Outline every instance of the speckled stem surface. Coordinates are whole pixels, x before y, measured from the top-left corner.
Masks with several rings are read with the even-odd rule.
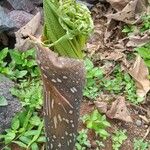
[[[45,127],[47,142],[47,150],[74,150],[76,139],[78,125],[79,115],[80,104],[82,99],[82,92],[84,84],[85,74],[84,65],[82,60],[60,57],[55,53],[39,44],[37,44],[37,61],[41,71],[44,89],[44,109]]]

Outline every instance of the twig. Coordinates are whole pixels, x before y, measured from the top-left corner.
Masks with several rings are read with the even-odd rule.
[[[144,108],[140,106],[130,103],[128,104],[141,110],[142,110],[148,114],[148,110],[147,110]]]
[[[145,135],[145,136],[143,137],[144,141],[150,132],[150,126],[149,126]]]

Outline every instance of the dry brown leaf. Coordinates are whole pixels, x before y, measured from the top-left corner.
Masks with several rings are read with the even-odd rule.
[[[100,113],[106,113],[107,111],[107,103],[105,102],[95,101],[94,103],[96,107]]]
[[[137,94],[138,96],[143,98],[143,96],[144,98],[150,89],[150,80],[148,78],[149,72],[148,68],[145,64],[143,59],[142,59],[138,54],[135,62],[132,68],[128,71],[131,76],[132,76],[136,83],[137,90]]]
[[[125,98],[121,96],[119,96],[117,100],[113,102],[110,110],[108,110],[106,114],[107,116],[108,117],[112,119],[114,118],[117,119],[127,122],[132,122],[132,119],[128,110],[125,103]]]
[[[134,47],[141,46],[150,41],[150,32],[148,31],[145,32],[141,35],[142,34],[134,35],[129,36],[129,42],[125,45],[128,47]]]
[[[27,23],[24,27],[21,28],[15,33],[16,37],[16,41],[15,48],[21,50],[26,50],[32,47],[31,42],[29,42],[28,34],[29,35],[34,35],[35,37],[39,37],[42,30],[41,20],[41,16],[40,12],[36,14],[31,21]]]
[[[101,58],[99,59],[104,60],[111,60],[116,61],[126,56],[121,52],[118,50],[115,51],[111,52],[103,52],[105,53],[101,54]]]
[[[122,10],[117,12],[118,13],[106,15],[107,18],[116,20],[124,22],[129,24],[133,24],[135,22],[134,18],[135,20],[135,12],[138,0],[132,0],[134,1],[130,1]]]
[[[118,11],[120,11],[132,0],[107,0],[107,2],[109,2],[114,9]]]

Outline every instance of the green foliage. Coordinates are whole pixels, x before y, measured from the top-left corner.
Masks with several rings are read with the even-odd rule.
[[[42,119],[39,116],[39,112],[38,112],[42,107],[42,89],[41,82],[39,78],[39,71],[37,67],[37,65],[35,61],[34,50],[32,49],[25,52],[20,52],[16,50],[8,50],[7,48],[0,51],[0,73],[2,73],[13,79],[18,81],[18,83],[12,90],[11,88],[11,93],[15,96],[19,98],[21,102],[23,107],[23,111],[15,116],[12,121],[11,126],[9,129],[7,129],[5,133],[0,135],[0,144],[4,144],[5,145],[4,149],[7,150],[11,150],[10,146],[13,142],[22,148],[34,150],[39,150],[39,144],[44,143],[45,141],[45,137],[43,127],[44,124]],[[2,105],[6,105],[7,101],[2,97],[0,99],[0,104]],[[6,59],[8,63],[5,62]],[[7,60],[9,57],[9,61]]]
[[[103,116],[96,110],[95,110],[89,115],[85,115],[83,118],[83,122],[86,123],[86,127],[90,129],[93,129],[97,135],[104,139],[105,140],[109,135],[109,134],[106,130],[107,127],[110,127],[110,123],[106,120],[106,116],[104,114]]]
[[[0,51],[0,73],[8,72],[8,69],[6,67],[7,63],[6,60],[5,60],[8,54],[8,48],[6,48]]]
[[[14,80],[24,78],[26,76],[36,77],[39,76],[39,72],[35,59],[35,50],[33,49],[23,52],[21,52],[17,50],[8,50],[8,48],[6,48],[1,51],[0,52],[0,73],[7,75],[9,77]],[[7,63],[6,61],[7,59]]]
[[[134,32],[135,28],[135,26],[131,25],[125,25],[123,28],[122,32],[127,34],[128,35],[133,32]]]
[[[146,14],[148,15],[144,15],[142,18],[143,22],[142,21],[141,31],[143,31],[150,30],[150,15]]]
[[[100,91],[99,92],[100,87],[99,89],[100,86],[98,86],[97,81],[99,81],[103,78],[103,74],[102,70],[97,67],[94,67],[93,62],[88,59],[85,59],[86,76],[86,85],[84,89],[83,95],[89,98],[94,99],[98,96]]]
[[[135,83],[132,79],[129,74],[125,73],[124,73],[119,69],[121,68],[117,66],[113,73],[112,74],[113,77],[110,79],[103,79],[103,81],[102,85],[105,91],[110,91],[108,92],[116,94],[123,93],[124,93],[128,101],[129,100],[131,103],[138,104],[144,100],[139,98],[138,99],[136,92],[136,88]]]
[[[38,150],[39,148],[38,144],[41,143],[45,142],[45,140],[43,128],[43,121],[38,115],[38,110],[41,109],[42,105],[42,90],[40,82],[36,80],[32,80],[31,82],[27,81],[23,81],[21,84],[11,90],[12,94],[18,97],[21,101],[24,108],[24,111],[15,116],[12,121],[11,128],[6,130],[6,133],[2,135],[0,135],[0,139],[2,139],[4,144],[8,147],[9,144],[14,143],[23,148],[29,148],[32,150]]]
[[[119,70],[121,68],[116,67],[116,68],[113,73],[113,77],[109,79],[104,79],[103,82],[104,89],[107,91],[110,91],[112,93],[117,94],[121,92],[122,91],[123,93],[124,82],[123,81],[124,77],[123,73]]]
[[[97,146],[96,150],[100,150],[100,149],[105,147],[105,145],[100,141],[96,140],[95,143],[96,141]]]
[[[90,140],[89,142],[87,134],[88,130],[86,129],[81,129],[83,130],[79,131],[79,133],[77,137],[76,148],[76,150],[86,150],[86,149],[91,147]]]
[[[29,106],[30,108],[41,109],[41,107],[43,103],[42,93],[42,89],[41,82],[39,80],[35,80],[33,79],[32,81],[28,81],[24,80],[24,82],[22,79],[22,82],[14,88],[11,89],[12,96],[13,95],[17,97],[21,100],[22,104],[22,106]]]
[[[144,140],[142,139],[134,139],[134,150],[149,150],[150,146],[150,143],[142,141]]]
[[[7,99],[3,96],[0,95],[0,106],[7,106],[8,104]]]
[[[125,89],[125,93],[127,100],[129,100],[131,103],[136,104],[140,104],[143,100],[143,99],[137,96],[136,92],[136,88],[135,83],[132,79],[130,75],[126,73],[127,74],[124,74]]]
[[[121,131],[123,130],[119,130],[116,132],[115,133],[112,137],[113,146],[112,144],[113,150],[120,150],[120,148],[122,144],[127,138],[126,133],[125,135],[126,131],[125,130]]]
[[[139,54],[144,60],[146,65],[149,67],[150,67],[150,43],[148,43],[140,47],[137,47],[136,50]]]
[[[126,99],[135,104],[138,104],[142,102],[144,100],[142,99],[137,97],[136,90],[135,82],[134,82],[129,74],[122,72],[119,65],[117,65],[112,74],[109,78],[105,78],[103,72],[100,68],[96,67],[94,67],[94,65],[92,61],[88,59],[85,59],[86,77],[86,84],[83,93],[84,96],[89,98],[91,99],[95,99],[99,96],[100,92],[109,92],[115,94],[124,93],[126,97]]]
[[[6,133],[1,135],[0,134],[0,139],[3,140],[4,145],[5,143],[5,148],[8,148],[8,145],[12,143],[14,143],[23,148],[29,148],[32,150],[39,150],[38,145],[39,144],[45,142],[45,138],[43,130],[43,121],[36,115],[39,115],[32,110],[33,109],[29,109],[19,114],[14,117],[11,124],[11,128],[6,130]],[[36,145],[37,149],[34,148]]]

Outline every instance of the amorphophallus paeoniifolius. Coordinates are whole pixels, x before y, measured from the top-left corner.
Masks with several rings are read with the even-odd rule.
[[[46,146],[48,150],[73,150],[75,146],[79,116],[79,111],[80,105],[82,98],[82,90],[84,85],[85,73],[83,62],[83,50],[88,39],[90,35],[93,30],[93,22],[91,17],[90,12],[86,6],[73,0],[43,0],[44,14],[44,28],[41,42],[38,44],[36,44],[37,52],[37,61],[40,68],[43,82],[44,94],[44,109],[45,127],[47,142]]]

